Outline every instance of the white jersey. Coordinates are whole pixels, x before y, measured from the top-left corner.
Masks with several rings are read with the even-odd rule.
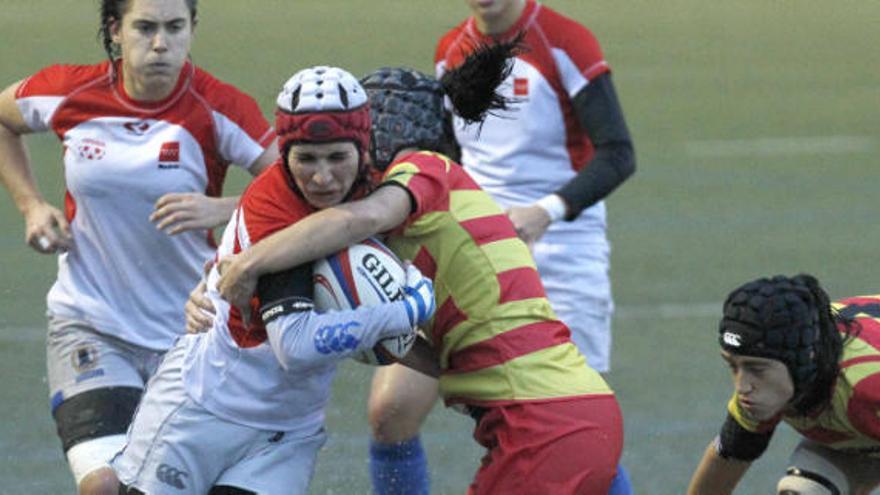
[[[187,394],[204,408],[223,419],[261,430],[283,431],[299,437],[312,435],[323,426],[325,405],[330,399],[331,385],[339,359],[373,346],[379,338],[413,331],[403,307],[393,308],[388,304],[368,308],[319,314],[309,311],[289,314],[264,325],[259,313],[260,301],[255,297],[251,305],[252,317],[247,326],[243,323],[240,312],[220,297],[215,287],[219,277],[216,266],[208,276],[208,295],[215,308],[212,328],[191,342],[183,366],[183,379]],[[295,191],[280,160],[254,180],[243,195],[240,205],[226,229],[217,252],[218,259],[242,251],[271,234],[301,219],[313,211]],[[356,347],[341,348],[331,352],[317,350],[324,331],[344,328],[357,327]],[[312,281],[309,277],[307,284],[310,300]]]
[[[187,63],[172,94],[163,101],[148,104],[127,97],[120,78],[114,77],[110,62],[87,66],[51,66],[23,81],[16,94],[17,105],[28,126],[35,131],[51,130],[64,142],[65,212],[73,234],[73,248],[59,256],[58,277],[47,298],[50,314],[86,322],[98,331],[136,345],[155,350],[166,350],[185,329],[184,303],[199,278],[204,262],[214,255],[210,231],[200,230],[169,236],[148,220],[156,201],[167,192],[197,192],[219,197],[227,167],[231,163],[250,167],[275,136],[253,99]]]
[[[592,158],[593,148],[589,138],[577,122],[571,101],[593,78],[609,70],[596,40],[586,28],[535,2],[530,0],[520,18],[501,38],[510,38],[523,31],[525,48],[514,60],[511,73],[498,89],[500,93],[514,102],[508,111],[488,115],[482,124],[466,125],[461,118],[454,116],[455,134],[462,151],[461,163],[483,189],[488,192],[504,207],[530,204],[556,191],[571,180]],[[444,36],[439,42],[435,57],[437,77],[441,77],[446,70],[459,64],[474,48],[477,41],[491,41],[477,30],[474,19],[469,18]],[[577,221],[563,225],[567,231],[596,232],[605,235],[605,204],[600,202],[581,213]]]
[[[462,152],[461,161],[467,172],[504,208],[528,205],[563,188],[593,158],[594,150],[590,138],[577,120],[571,100],[596,77],[610,70],[597,40],[587,28],[532,0],[527,0],[523,13],[514,25],[497,38],[509,40],[522,31],[524,49],[513,61],[511,73],[498,91],[513,102],[509,110],[489,115],[481,124],[467,125],[458,117],[454,117],[454,131]],[[583,210],[575,220],[554,222],[531,248],[553,310],[572,330],[573,338],[593,368],[603,372],[609,370],[611,345],[610,318],[613,308],[609,275],[609,246],[606,235],[606,209],[603,200]],[[438,77],[459,64],[481,42],[490,42],[491,38],[480,33],[472,16],[444,35],[439,41],[435,56],[435,69]]]

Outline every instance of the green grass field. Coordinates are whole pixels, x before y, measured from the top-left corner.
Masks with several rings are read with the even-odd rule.
[[[610,378],[623,406],[627,432],[624,459],[639,494],[682,494],[692,471],[723,418],[730,385],[717,351],[715,332],[721,300],[732,287],[759,275],[805,271],[817,274],[833,297],[877,292],[876,248],[880,243],[874,187],[880,176],[880,53],[876,47],[880,2],[850,0],[628,1],[545,0],[547,4],[589,25],[598,36],[611,65],[637,147],[639,172],[609,200],[616,302],[614,368]],[[260,0],[256,2],[213,0],[203,3],[192,56],[199,65],[253,94],[270,113],[279,85],[298,68],[320,63],[344,66],[358,75],[381,65],[409,65],[431,72],[434,40],[467,13],[462,0]],[[44,296],[54,278],[55,259],[37,255],[23,244],[23,222],[6,194],[0,196],[0,374],[5,378],[0,403],[0,495],[73,493],[73,486],[48,411],[44,359]],[[80,0],[1,0],[0,85],[5,86],[52,62],[97,62],[103,55],[97,40],[97,2]],[[365,413],[368,369],[348,362],[342,368],[328,415],[331,439],[321,455],[312,494],[369,493]],[[464,494],[482,452],[470,438],[471,420],[437,406],[424,431],[436,494]],[[797,438],[784,426],[765,456],[751,469],[737,494],[770,493]],[[60,205],[63,192],[59,145],[52,135],[28,138],[36,174],[45,195]],[[229,190],[239,190],[246,178],[236,174]]]

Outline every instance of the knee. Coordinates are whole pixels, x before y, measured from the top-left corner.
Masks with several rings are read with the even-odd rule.
[[[381,443],[394,443],[407,440],[417,435],[424,417],[417,408],[408,406],[392,397],[371,401],[368,407],[368,419],[373,437],[377,441]]]
[[[819,473],[801,470],[797,468],[789,468],[785,477],[780,480],[777,486],[777,495],[839,495],[850,493],[848,484],[845,478],[836,473]],[[826,474],[832,474],[827,477]]]
[[[113,470],[108,467],[103,467],[95,470],[85,475],[78,485],[78,491],[79,495],[119,495],[120,484]]]

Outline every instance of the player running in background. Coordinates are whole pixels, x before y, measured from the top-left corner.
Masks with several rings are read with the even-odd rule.
[[[60,253],[57,279],[48,295],[48,377],[52,411],[57,430],[80,493],[116,493],[117,483],[106,461],[123,445],[124,435],[145,382],[186,324],[181,308],[214,250],[209,229],[226,221],[234,208],[235,198],[219,198],[228,164],[236,163],[256,175],[276,157],[273,132],[254,101],[235,88],[217,80],[188,61],[197,9],[195,0],[104,0],[101,4],[101,35],[110,60],[94,65],[52,65],[0,92],[0,178],[25,220],[25,242],[43,254]],[[21,135],[49,131],[55,133],[64,145],[65,202],[64,213],[42,198]]]
[[[734,394],[727,406],[728,416],[719,434],[707,449],[691,480],[688,495],[722,495],[731,493],[752,463],[764,452],[779,422],[784,421],[804,436],[792,455],[786,475],[779,480],[776,493],[783,495],[866,495],[880,485],[880,322],[880,296],[851,297],[832,303],[816,279],[808,275],[780,276],[755,280],[736,289],[727,297],[719,329],[720,352],[733,374]]]
[[[410,334],[434,313],[431,282],[410,265],[403,300],[354,310],[319,313],[313,311],[311,263],[262,278],[250,321],[221,299],[214,288],[219,274],[215,266],[208,277],[208,295],[216,309],[211,331],[181,338],[164,360],[148,387],[129,432],[127,446],[112,463],[128,493],[235,494],[306,494],[318,451],[325,442],[324,421],[337,361],[372,347],[382,338]],[[317,67],[300,71],[287,82],[278,97],[275,123],[282,157],[248,187],[224,234],[217,256],[242,252],[277,230],[294,223],[313,212],[364,194],[369,184],[367,157],[370,139],[370,119],[366,93],[354,77],[339,68]]]
[[[258,277],[315,259],[372,235],[388,231],[387,246],[434,279],[438,310],[427,328],[441,367],[439,390],[446,403],[468,413],[476,420],[474,438],[488,450],[468,492],[472,494],[605,494],[609,488],[622,447],[622,424],[616,398],[599,373],[588,367],[571,340],[568,328],[553,314],[528,249],[501,208],[458,165],[442,155],[417,149],[443,149],[446,145],[441,84],[417,72],[404,69],[383,69],[364,78],[373,111],[374,165],[384,173],[377,190],[364,199],[325,209],[270,237],[236,257],[221,261],[220,293],[237,305],[248,302]],[[486,102],[504,73],[506,47],[495,45],[469,61],[481,60],[494,69],[467,70],[468,62],[445,76],[442,85],[455,103],[462,94],[478,102]],[[394,364],[379,370],[392,378],[373,380],[387,389],[384,393],[406,395],[419,386],[436,395],[439,382]],[[405,469],[398,479],[385,480],[393,491],[411,490]],[[466,75],[481,74],[485,84],[481,91],[471,91],[455,84],[477,81]],[[466,115],[474,121],[484,117],[479,113]]]

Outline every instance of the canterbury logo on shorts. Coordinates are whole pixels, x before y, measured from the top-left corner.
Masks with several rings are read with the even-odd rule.
[[[161,482],[172,487],[182,490],[186,488],[184,481],[189,475],[185,472],[174,467],[163,463],[159,465],[156,471],[156,477]]]

